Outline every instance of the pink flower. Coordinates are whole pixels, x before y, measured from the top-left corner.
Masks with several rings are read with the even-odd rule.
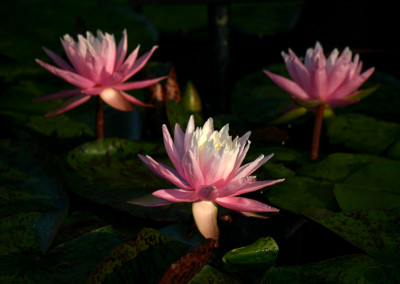
[[[281,88],[293,96],[294,100],[313,105],[326,104],[332,107],[354,103],[360,100],[354,97],[358,89],[371,75],[374,71],[373,67],[361,74],[362,62],[359,62],[359,56],[357,53],[352,61],[352,52],[346,47],[339,57],[338,49],[333,50],[328,58],[325,58],[322,47],[318,41],[314,49],[310,48],[306,51],[304,65],[302,62],[290,48],[288,54],[282,52],[286,67],[293,81],[281,76],[265,70],[264,71],[269,77],[273,81]]]
[[[36,99],[36,101],[69,98],[66,102],[46,116],[52,116],[65,112],[82,104],[89,100],[93,95],[99,95],[104,102],[117,109],[123,111],[132,111],[132,104],[140,106],[149,106],[124,92],[124,91],[148,87],[165,78],[166,77],[147,80],[131,82],[124,82],[143,68],[157,47],[156,45],[149,51],[137,59],[139,46],[125,59],[127,52],[127,33],[124,29],[123,36],[117,48],[114,36],[98,30],[95,38],[92,33],[87,32],[86,38],[78,34],[78,41],[74,41],[72,37],[67,34],[61,41],[67,56],[71,64],[67,63],[64,59],[52,51],[44,48],[45,52],[54,62],[58,67],[46,63],[36,58],[36,62],[55,75],[74,85],[79,88],[63,91]]]
[[[211,118],[204,124],[203,128],[195,128],[194,119],[191,115],[185,134],[179,125],[175,125],[174,139],[172,139],[166,126],[163,124],[163,133],[164,143],[169,157],[175,169],[156,161],[149,156],[138,155],[151,171],[174,184],[178,188],[172,189],[159,189],[152,194],[158,198],[146,204],[130,202],[136,204],[147,206],[157,206],[180,202],[193,202],[192,208],[194,219],[199,230],[205,238],[218,239],[219,233],[217,225],[217,204],[240,213],[246,216],[263,217],[253,212],[276,212],[280,210],[255,200],[236,196],[246,193],[255,191],[282,181],[283,179],[278,180],[256,181],[256,177],[251,174],[271,158],[272,154],[266,157],[262,155],[252,162],[241,166],[250,145],[249,132],[241,137],[232,138],[228,133],[229,125],[225,125],[220,131],[214,131],[213,122]]]

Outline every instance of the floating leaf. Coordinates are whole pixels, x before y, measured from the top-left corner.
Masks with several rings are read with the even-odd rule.
[[[371,258],[365,255],[348,255],[315,263],[300,266],[276,267],[269,270],[264,276],[259,283],[261,284],[272,283],[308,283],[312,284],[323,283],[366,283],[377,284],[381,283],[394,284],[399,282],[400,278],[399,269],[395,266],[388,266],[377,263]]]
[[[155,231],[157,230],[145,228],[140,232],[136,241],[124,243],[117,247],[100,262],[98,266],[91,275],[87,283],[133,283],[139,279],[145,283],[157,283],[161,278],[163,274],[171,262],[175,261],[183,254],[187,247],[181,243],[173,240]]]
[[[400,161],[393,161],[390,160],[386,161],[371,162],[366,165],[346,179],[343,183],[335,185],[334,192],[339,205],[343,211],[365,209],[383,209],[396,208],[400,207],[400,189],[399,185],[400,169]]]
[[[191,212],[189,204],[180,203],[172,205],[156,207],[152,208],[132,205],[126,201],[139,197],[145,196],[160,188],[170,188],[172,185],[152,173],[137,156],[138,152],[144,155],[150,155],[159,160],[167,162],[167,158],[164,147],[160,144],[145,142],[140,142],[114,138],[110,138],[100,141],[90,142],[76,148],[69,152],[66,158],[67,165],[64,168],[64,173],[68,177],[66,180],[70,188],[77,194],[100,204],[107,204],[119,210],[125,211],[137,217],[148,218],[159,220],[182,220],[191,217]]]
[[[334,182],[340,182],[344,181],[347,177],[358,170],[366,164],[370,162],[379,161],[383,161],[387,159],[378,156],[357,154],[349,153],[334,153],[325,158],[324,160],[306,165],[297,170],[296,172],[298,175],[305,176],[321,180],[324,180]]]
[[[338,116],[328,124],[328,130],[327,134],[331,143],[336,144],[342,144],[345,146],[360,152],[368,154],[380,154],[391,145],[399,134],[399,125],[396,124],[378,120],[374,118],[359,114],[353,114],[345,114]]]
[[[0,140],[0,241],[0,255],[22,251],[39,249],[43,252],[47,251],[51,244],[62,220],[67,211],[68,203],[64,187],[54,165],[53,157],[43,151],[35,145],[11,140]]]
[[[242,271],[256,271],[262,270],[264,271],[270,268],[275,262],[277,258],[279,249],[274,239],[270,237],[266,237],[257,240],[257,241],[247,246],[231,250],[224,255],[222,259],[224,263],[224,267],[229,271],[233,272]]]
[[[185,108],[185,109],[191,113],[200,113],[202,109],[202,106],[199,94],[191,81],[188,81],[186,85],[182,99],[182,104]]]
[[[324,218],[316,219],[315,220],[334,232],[351,243],[374,257],[382,263],[400,264],[400,249],[399,245],[400,241],[400,208],[394,209],[378,209],[349,211],[341,212],[332,214]]]
[[[202,270],[189,281],[188,284],[203,284],[224,283],[237,284],[242,283],[237,280],[231,277],[217,269],[209,265],[205,265]]]
[[[0,282],[5,283],[58,283],[62,284],[73,283],[85,283],[92,270],[96,267],[97,263],[112,249],[121,242],[112,232],[111,227],[105,227],[93,231],[54,248],[44,255],[31,252],[26,252],[19,254],[13,254],[5,256],[0,256]]]
[[[319,217],[328,215],[339,210],[336,200],[333,193],[333,183],[321,181],[305,177],[296,176],[286,178],[284,182],[274,185],[266,194],[271,203],[279,208],[285,209],[295,213],[304,215],[310,217]]]

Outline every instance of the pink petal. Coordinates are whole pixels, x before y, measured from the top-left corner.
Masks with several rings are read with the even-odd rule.
[[[182,161],[182,167],[185,174],[185,178],[189,181],[190,185],[194,188],[196,188],[196,187],[204,184],[204,180],[202,172],[197,158],[196,158],[191,150],[188,150],[184,155]]]
[[[141,197],[136,198],[126,201],[126,202],[134,205],[138,205],[142,206],[151,207],[161,206],[168,205],[172,204],[172,202],[161,199],[151,194],[150,195],[146,195]]]
[[[230,182],[218,190],[218,198],[230,196],[238,195],[239,190],[250,183],[255,182],[255,177],[253,176],[247,176],[245,177],[232,182]]]
[[[272,207],[261,202],[255,200],[242,197],[225,197],[221,198],[217,198],[215,201],[222,206],[231,210],[237,211],[254,212],[277,212],[280,210],[279,209]]]
[[[335,99],[341,99],[351,95],[354,92],[371,76],[374,71],[374,68],[372,67],[359,76],[358,76],[350,81],[346,84],[344,84],[335,91],[330,97],[330,98]]]
[[[121,94],[126,100],[135,105],[143,107],[152,107],[153,105],[148,104],[144,103],[136,98],[122,91],[120,91]]]
[[[119,110],[124,111],[132,111],[133,109],[131,103],[127,100],[125,98],[119,91],[112,88],[105,88],[100,94],[101,99],[109,105]]]
[[[350,100],[348,99],[328,99],[323,102],[331,107],[343,106],[352,104],[357,103],[361,100],[357,98],[357,99]]]
[[[310,77],[308,69],[307,69],[294,52],[290,49],[289,50],[289,55],[286,55],[283,51],[282,53],[286,66],[287,69],[289,73],[292,78],[305,92],[309,92]]]
[[[207,201],[199,201],[193,203],[192,208],[193,216],[198,229],[203,236],[207,239],[211,239],[218,240],[219,236],[219,231],[217,223],[217,215],[218,209],[217,205],[213,202]]]
[[[154,192],[153,191],[153,195],[160,198],[174,203],[181,202],[193,202],[199,199],[196,195],[194,191],[187,190],[181,189],[162,189]]]
[[[182,159],[182,158],[184,154],[184,134],[180,126],[176,123],[175,125],[174,134],[174,142],[175,148],[180,159]]]
[[[63,103],[58,107],[54,110],[48,114],[44,115],[47,117],[48,117],[60,114],[76,107],[84,103],[90,99],[92,97],[91,96],[80,94],[69,99]]]
[[[233,178],[232,181],[242,178],[251,174],[256,170],[262,165],[268,161],[273,155],[274,154],[271,154],[266,157],[265,157],[262,155],[260,155],[257,159],[252,162],[246,164],[239,168],[239,169]]]
[[[181,165],[182,157],[176,148],[166,125],[163,125],[162,128],[164,144],[168,155],[171,161],[178,172],[182,177],[183,175],[183,170]]]
[[[44,68],[55,75],[65,80],[71,84],[83,89],[88,88],[89,88],[95,85],[96,84],[92,81],[78,74],[70,72],[70,71],[63,70],[48,64],[36,58],[36,62]]]
[[[247,193],[255,191],[265,187],[273,185],[284,181],[286,179],[277,179],[279,180],[274,180],[258,181],[252,182],[239,189],[235,195],[238,195]]]
[[[215,186],[203,185],[198,187],[197,187],[195,191],[198,198],[204,201],[212,201],[216,199],[218,195],[218,191],[216,187]]]
[[[127,53],[127,32],[125,28],[123,31],[123,35],[120,42],[119,43],[117,48],[116,57],[115,63],[114,70],[118,70],[122,64],[125,57]]]
[[[149,51],[136,60],[132,67],[131,67],[125,75],[123,79],[123,81],[125,81],[134,75],[139,71],[142,69],[154,52],[158,47],[159,46],[153,46],[153,48]]]
[[[191,138],[193,131],[194,133],[195,127],[194,117],[192,114],[189,119],[188,124],[186,128],[184,139],[184,153],[188,151],[189,147],[189,145]]]
[[[285,91],[292,95],[293,96],[301,100],[307,100],[309,99],[309,95],[296,83],[284,77],[270,72],[266,70],[263,71],[269,76],[269,77],[272,81]]]
[[[50,50],[43,47],[43,48],[45,52],[60,68],[71,72],[75,72],[71,65],[67,63],[64,59],[57,54]]]
[[[168,77],[166,76],[162,77],[153,79],[139,81],[123,83],[123,84],[114,85],[114,88],[120,90],[126,91],[127,90],[139,89],[148,87],[155,84],[164,79]]]
[[[32,99],[34,100],[32,101],[43,101],[48,100],[61,99],[79,94],[81,93],[81,89],[71,89],[73,90],[69,90],[61,91],[57,93],[50,94],[42,97]]]
[[[192,189],[188,183],[173,169],[161,163],[156,162],[156,161],[149,156],[144,156],[140,154],[138,154],[139,157],[145,164],[150,170],[158,176],[165,179],[174,184],[178,187],[184,189]]]
[[[314,65],[309,69],[310,71],[310,90],[309,95],[313,97],[311,98],[316,98],[318,99],[326,97],[329,94],[327,93],[328,83],[326,69],[325,58],[322,53],[317,59],[317,60]]]

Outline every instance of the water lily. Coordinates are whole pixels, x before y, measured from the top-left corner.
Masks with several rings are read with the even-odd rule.
[[[52,59],[56,66],[51,65],[36,58],[36,62],[55,75],[63,79],[78,88],[74,89],[62,91],[36,99],[36,101],[70,98],[59,107],[45,116],[51,116],[60,114],[78,106],[86,102],[93,96],[98,96],[109,105],[121,111],[133,111],[132,104],[139,106],[149,106],[136,98],[126,93],[125,91],[147,87],[156,83],[165,77],[160,78],[130,82],[125,82],[143,68],[157,47],[156,45],[149,51],[138,58],[139,46],[126,58],[127,52],[127,33],[124,29],[122,38],[117,47],[113,35],[97,30],[97,38],[91,33],[87,31],[86,38],[79,34],[76,42],[69,34],[65,35],[61,41],[69,63],[60,56],[50,50],[43,48],[47,55]]]
[[[159,176],[174,184],[177,188],[171,189],[160,189],[154,192],[152,201],[132,203],[147,206],[157,206],[181,202],[191,202],[194,219],[199,230],[204,237],[217,240],[219,236],[219,230],[217,224],[218,205],[238,212],[246,216],[261,217],[258,212],[275,212],[279,210],[256,200],[238,196],[238,195],[248,193],[280,182],[284,179],[275,180],[257,181],[255,176],[250,175],[271,158],[272,154],[266,157],[262,155],[252,162],[241,166],[250,145],[249,137],[250,132],[234,139],[228,134],[229,124],[225,125],[219,132],[214,130],[212,118],[208,119],[202,128],[200,127],[195,128],[194,117],[191,115],[185,133],[178,124],[175,127],[173,140],[165,124],[162,128],[165,147],[168,155],[175,169],[156,161],[149,156],[138,155],[149,169]]]
[[[293,80],[288,79],[284,77],[265,70],[264,71],[274,83],[287,92],[292,96],[293,100],[303,107],[313,108],[315,115],[315,121],[312,141],[311,154],[311,160],[316,160],[318,157],[319,143],[324,112],[326,107],[330,108],[355,103],[359,101],[362,94],[368,91],[358,91],[358,88],[371,76],[374,71],[374,66],[361,74],[362,63],[359,59],[359,55],[357,53],[353,59],[351,50],[348,47],[344,49],[340,55],[338,50],[334,49],[330,54],[328,58],[325,57],[321,44],[317,42],[314,48],[307,49],[304,61],[304,63],[299,59],[293,51],[289,49],[288,54],[282,52],[283,57],[288,71]]]
[[[304,64],[290,48],[288,54],[282,52],[286,67],[292,80],[265,70],[264,71],[274,83],[291,95],[295,101],[302,103],[313,105],[325,104],[331,107],[339,106],[354,103],[360,100],[355,96],[359,87],[371,76],[374,71],[373,66],[361,74],[362,64],[357,53],[352,59],[352,53],[349,48],[345,48],[339,56],[339,52],[336,48],[331,52],[328,58],[325,57],[321,44],[317,42],[314,48],[307,49],[304,61]]]

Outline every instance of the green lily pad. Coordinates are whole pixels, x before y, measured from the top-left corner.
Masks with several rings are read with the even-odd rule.
[[[334,184],[306,177],[295,176],[286,178],[284,182],[274,185],[270,190],[266,192],[266,195],[272,204],[278,208],[285,209],[294,213],[316,218],[317,217],[326,216],[335,212],[339,211],[339,208],[333,193]]]
[[[53,157],[47,154],[35,145],[11,140],[0,140],[0,241],[0,254],[4,255],[21,251],[40,250],[44,252],[48,250],[61,223],[68,209],[68,202],[63,183],[54,165]]]
[[[191,284],[203,284],[222,283],[226,283],[237,284],[241,283],[241,282],[235,279],[215,268],[209,265],[205,265],[200,272],[196,275],[188,282],[186,283]]]
[[[308,284],[327,283],[331,284],[336,283],[369,283],[374,284],[383,283],[394,284],[399,282],[400,278],[398,267],[394,266],[387,266],[376,262],[371,258],[365,255],[347,255],[319,262],[300,266],[276,267],[269,270],[264,276],[259,283],[265,284],[268,283],[290,283],[297,284],[306,283]]]
[[[262,270],[264,271],[270,268],[275,262],[277,258],[279,249],[274,239],[270,237],[266,237],[259,239],[253,243],[244,247],[234,249],[226,253],[222,258],[226,270],[231,272],[242,271],[256,270],[257,271]]]
[[[400,159],[400,139],[396,139],[398,140],[389,148],[388,153],[388,157],[394,159]]]
[[[384,161],[387,159],[377,156],[371,155],[367,155],[348,153],[334,153],[325,158],[324,160],[306,165],[295,171],[298,175],[305,176],[321,180],[324,180],[334,182],[340,182],[344,181],[347,177],[358,170],[367,163],[377,161]]]
[[[241,121],[242,120],[253,123],[260,123],[264,124],[282,115],[283,111],[292,105],[291,96],[279,88],[261,71],[246,76],[236,83],[232,95],[232,103],[231,107],[233,114],[237,115]],[[267,68],[275,73],[275,69],[284,72],[284,65],[277,65]]]
[[[331,143],[336,144],[341,144],[362,153],[371,154],[380,154],[384,151],[395,141],[399,134],[399,125],[392,123],[381,121],[371,117],[359,114],[351,113],[353,114],[344,114],[329,122],[327,134]]]
[[[181,220],[188,219],[191,215],[190,205],[185,203],[180,203],[172,205],[156,207],[145,207],[128,204],[127,201],[132,199],[150,194],[158,189],[165,188],[173,188],[173,185],[158,177],[147,168],[137,155],[139,153],[143,155],[150,155],[159,162],[169,163],[163,145],[154,143],[133,141],[115,138],[110,138],[100,141],[90,142],[80,146],[70,151],[66,158],[66,166],[63,168],[68,186],[77,194],[97,203],[106,204],[116,209],[128,212],[136,217],[149,218],[157,220]]]
[[[334,192],[339,205],[343,211],[351,210],[372,209],[379,209],[400,208],[400,189],[399,185],[400,169],[400,161],[389,161],[371,162],[347,178],[343,183],[335,185]]]
[[[71,283],[85,283],[92,270],[96,267],[97,263],[110,251],[122,242],[112,233],[111,227],[105,227],[93,231],[54,248],[44,255],[32,252],[26,252],[4,256],[0,256],[0,282],[5,283],[60,283],[64,284]]]
[[[343,238],[372,256],[383,263],[400,264],[400,226],[398,221],[400,218],[400,208],[393,209],[377,209],[348,211],[335,213],[323,218],[315,220],[334,232]]]
[[[169,266],[171,262],[176,261],[186,251],[187,246],[177,241],[175,241],[155,231],[157,230],[145,228],[140,232],[136,241],[122,244],[118,246],[100,262],[98,266],[90,276],[87,283],[118,283],[125,282],[134,283],[139,278],[141,282],[150,283],[158,283],[162,276]]]

